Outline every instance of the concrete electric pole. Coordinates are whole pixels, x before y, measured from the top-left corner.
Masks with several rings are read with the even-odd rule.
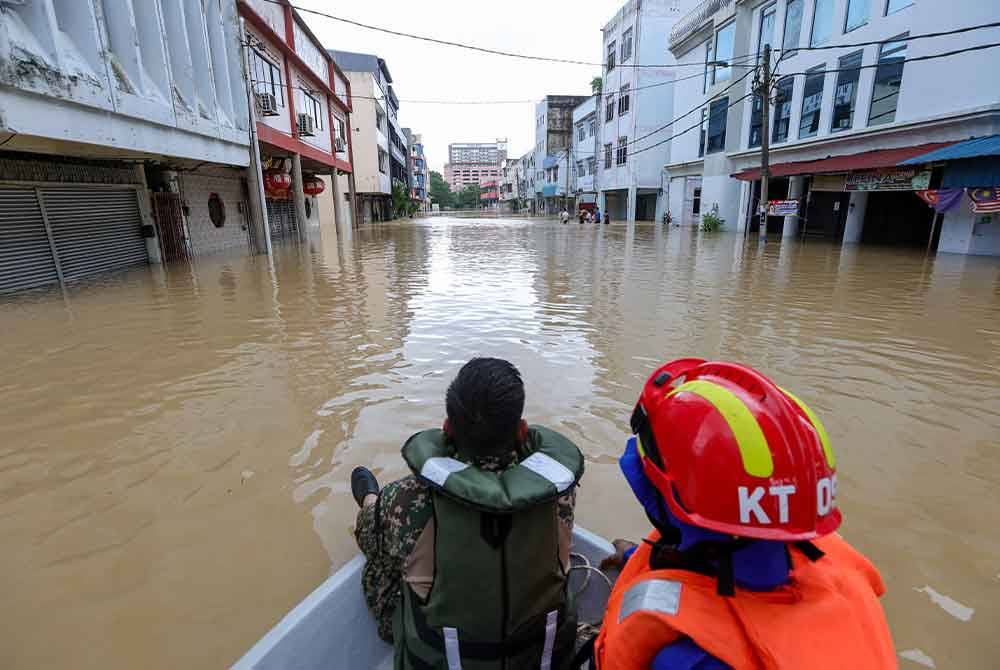
[[[769,172],[769,142],[770,138],[769,125],[770,92],[771,82],[770,63],[771,49],[770,44],[765,44],[762,59],[762,70],[757,89],[757,93],[761,102],[761,176],[759,242],[765,242],[767,232]]]

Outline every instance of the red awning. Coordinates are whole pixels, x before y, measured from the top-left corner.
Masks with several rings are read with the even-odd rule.
[[[954,144],[954,142],[938,142],[894,149],[876,150],[854,154],[828,157],[823,159],[808,161],[779,163],[770,165],[770,176],[775,177],[809,174],[834,173],[893,167],[906,160],[937,149]],[[741,180],[756,180],[760,178],[760,168],[752,168],[730,175]]]

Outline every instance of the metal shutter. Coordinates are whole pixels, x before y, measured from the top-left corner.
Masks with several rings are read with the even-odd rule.
[[[297,229],[296,222],[296,216],[293,202],[289,199],[273,199],[266,199],[271,236],[273,240],[289,238],[295,238]]]
[[[10,188],[0,187],[0,293],[16,291],[58,282],[59,278],[35,190],[31,188]]]
[[[42,193],[45,209],[55,242],[64,277],[68,281],[126,267],[148,263],[146,242],[141,233],[142,224],[135,188],[110,188],[101,186],[43,188]]]

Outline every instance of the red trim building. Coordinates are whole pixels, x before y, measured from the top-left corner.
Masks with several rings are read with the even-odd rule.
[[[244,22],[249,86],[255,106],[256,128],[271,237],[280,239],[294,232],[301,236],[306,227],[298,223],[305,217],[305,224],[318,222],[319,212],[314,195],[306,194],[319,175],[331,176],[337,222],[349,208],[350,193],[354,191],[350,126],[351,91],[348,79],[288,0],[237,0],[238,11]],[[289,183],[287,179],[273,176],[282,172],[291,174],[291,188],[271,188]]]

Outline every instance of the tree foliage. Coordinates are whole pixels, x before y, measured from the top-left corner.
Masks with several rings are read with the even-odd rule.
[[[480,202],[480,186],[469,184],[461,191],[455,195],[455,207],[463,209],[474,208],[478,209]]]
[[[450,187],[439,172],[430,171],[430,185],[429,192],[432,202],[439,205],[442,209],[454,207],[454,202],[455,194],[451,192]]]

